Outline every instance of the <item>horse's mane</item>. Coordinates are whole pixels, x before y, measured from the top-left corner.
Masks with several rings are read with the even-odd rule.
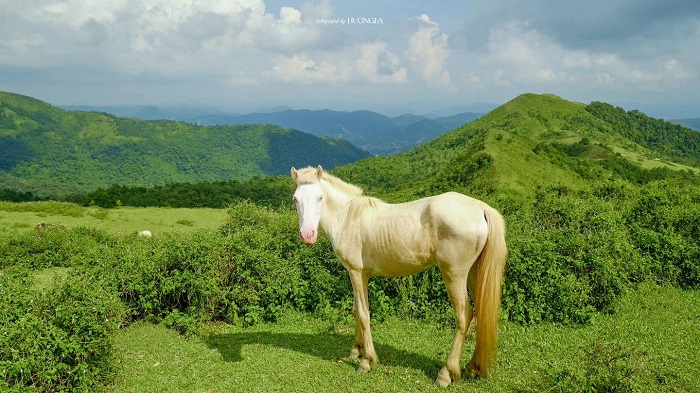
[[[381,202],[380,199],[364,195],[364,192],[362,188],[346,182],[335,176],[323,170],[321,180],[326,182],[332,187],[337,190],[354,197],[350,204],[349,217],[359,216],[366,208],[371,208],[375,207]],[[297,171],[296,183],[301,184],[309,184],[320,183],[317,174],[317,169],[313,167],[307,167]]]
[[[331,185],[334,188],[346,194],[353,196],[362,196],[364,193],[363,189],[357,186],[347,183],[323,170],[321,180],[325,181]],[[298,184],[309,184],[318,183],[317,173],[317,169],[312,167],[307,167],[297,171],[297,176],[296,180]]]

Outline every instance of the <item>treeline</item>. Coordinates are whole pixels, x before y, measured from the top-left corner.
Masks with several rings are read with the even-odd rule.
[[[36,201],[47,200],[45,198],[41,198],[35,195],[31,192],[22,192],[10,189],[5,188],[0,190],[0,201],[15,202],[32,202]]]
[[[257,177],[244,181],[235,180],[192,183],[174,183],[161,186],[147,187],[115,185],[105,188],[99,188],[91,192],[70,194],[64,197],[41,197],[29,192],[21,192],[10,189],[0,189],[0,201],[13,202],[30,202],[51,200],[75,203],[82,206],[97,206],[105,208],[113,208],[121,206],[144,207],[199,208],[225,208],[235,203],[243,201],[251,201],[257,205],[275,208],[282,206],[289,205],[295,187],[292,178],[281,176],[273,177]]]
[[[244,201],[251,201],[258,205],[276,208],[290,203],[294,188],[294,184],[290,177],[275,176],[277,177],[257,177],[244,181],[224,181],[192,183],[175,183],[162,186],[148,187],[134,187],[118,185],[113,185],[108,188],[99,188],[93,192],[69,195],[62,200],[85,206],[98,206],[106,208],[112,208],[120,206],[150,207],[191,208],[225,208],[234,203]]]

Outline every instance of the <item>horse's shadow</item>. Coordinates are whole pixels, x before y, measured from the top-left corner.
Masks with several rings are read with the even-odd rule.
[[[290,350],[314,356],[329,361],[342,361],[350,367],[357,367],[357,362],[350,360],[348,356],[354,337],[350,335],[344,335],[333,332],[324,332],[313,334],[260,332],[240,333],[212,334],[205,338],[205,342],[208,347],[217,350],[226,362],[238,362],[243,361],[242,348],[247,345],[267,345]],[[442,365],[437,360],[375,341],[375,347],[382,365],[406,367],[421,371],[429,377],[434,377]]]

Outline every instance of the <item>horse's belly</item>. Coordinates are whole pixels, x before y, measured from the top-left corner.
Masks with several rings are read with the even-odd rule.
[[[380,250],[373,250],[370,248],[363,256],[363,261],[364,269],[372,273],[373,276],[394,277],[398,277],[412,275],[428,269],[436,264],[431,251],[427,246],[423,248]]]

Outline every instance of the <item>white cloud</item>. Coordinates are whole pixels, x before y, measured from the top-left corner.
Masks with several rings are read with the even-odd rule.
[[[295,8],[289,7],[281,7],[280,12],[280,22],[287,24],[297,24],[301,23],[301,12]]]
[[[536,31],[528,28],[527,24],[511,22],[494,27],[489,36],[487,57],[483,60],[489,65],[497,66],[500,72],[493,77],[501,83],[506,80],[512,83],[521,84],[553,83],[566,77],[565,68],[571,68],[578,64],[586,64],[585,55],[575,52],[570,54],[564,53],[559,45]],[[562,65],[562,59],[566,66],[561,69],[557,66]]]
[[[271,70],[263,71],[261,75],[268,78],[287,83],[298,83],[302,84],[321,83],[340,83],[349,80],[350,76],[347,66],[334,64],[328,61],[316,61],[310,58],[306,55],[294,55],[290,57],[286,56],[281,56],[276,59]]]
[[[372,43],[366,43],[359,46],[360,55],[356,65],[356,69],[361,77],[365,77],[368,81],[376,83],[407,83],[407,72],[406,68],[401,66],[400,58],[395,54],[387,50],[387,43],[380,40]]]
[[[657,89],[665,84],[669,89],[674,86],[673,81],[692,78],[693,74],[676,59],[660,59],[655,62],[649,62],[647,58],[643,63],[636,64],[633,59],[623,59],[619,54],[582,49],[570,49],[565,47],[553,37],[541,33],[527,23],[519,22],[506,22],[493,27],[489,35],[485,53],[472,54],[481,65],[480,70],[469,70],[466,75],[482,72],[482,80],[489,80],[497,85],[520,86],[527,89],[534,87],[556,89],[578,85],[588,85],[613,86],[640,89]]]
[[[106,2],[98,0],[89,0],[85,1],[77,0],[69,0],[67,1],[44,1],[42,5],[27,10],[30,17],[49,22],[58,25],[68,26],[75,29],[90,21],[94,21],[98,23],[112,25],[116,23],[116,12],[125,6],[125,1],[114,1]]]
[[[424,81],[428,86],[451,87],[450,73],[444,69],[445,63],[451,51],[446,33],[441,35],[439,25],[435,22],[431,21],[427,15],[422,14],[419,20],[421,23],[420,29],[409,38],[409,49],[405,52],[412,64],[414,69],[418,72]]]
[[[204,101],[218,98],[247,100],[256,95],[266,102],[288,92],[282,84],[296,84],[293,94],[300,98],[299,89],[308,92],[308,99],[324,105],[331,100],[348,100],[353,94],[357,102],[366,103],[368,97],[398,104],[408,100],[416,108],[473,101],[503,102],[525,91],[550,92],[576,100],[606,100],[612,96],[628,100],[667,101],[671,99],[697,103],[700,62],[696,48],[700,46],[700,2],[688,0],[661,5],[656,1],[629,2],[614,0],[609,8],[547,4],[551,12],[542,15],[531,3],[506,0],[477,3],[398,2],[375,3],[320,0],[289,2],[266,0],[0,0],[0,89],[31,92],[53,91],[59,102],[88,102],[99,94],[107,101],[131,101],[130,96],[109,98],[131,88],[138,100],[161,96],[163,100],[186,99],[196,89]],[[317,20],[362,16],[383,18],[383,24],[321,24]],[[342,87],[342,98],[330,92],[314,94],[315,85]],[[76,93],[89,86],[82,98]],[[547,2],[534,0],[536,6]]]

